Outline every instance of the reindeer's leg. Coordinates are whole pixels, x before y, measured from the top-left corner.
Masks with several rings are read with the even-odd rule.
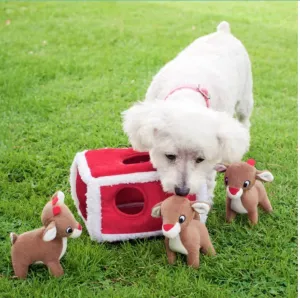
[[[59,261],[59,260],[55,261],[49,262],[45,265],[47,265],[50,271],[53,276],[58,277],[64,274],[63,268],[62,267]]]
[[[271,204],[269,200],[267,194],[266,196],[259,204],[265,211],[269,213],[273,211],[273,209]]]
[[[170,251],[169,244],[169,239],[167,238],[165,238],[165,245],[168,261],[169,264],[174,264],[176,260],[176,253],[171,250]]]
[[[17,263],[13,262],[13,265],[14,273],[17,278],[24,279],[27,277],[28,271],[28,265],[25,265],[21,263]]]
[[[200,225],[200,236],[201,234],[200,241],[200,245],[201,249],[200,249],[202,253],[209,255],[215,255],[216,253],[212,243],[207,229],[205,225]]]
[[[198,249],[194,251],[189,251],[187,257],[187,262],[188,266],[190,266],[194,268],[198,268],[199,266],[200,261],[199,260],[199,249]]]
[[[208,237],[204,243],[202,243],[202,245],[201,249],[202,253],[206,254],[210,256],[216,255],[216,252],[214,248],[212,243],[211,242],[210,238]]]
[[[226,221],[230,223],[231,222],[233,221],[236,216],[236,212],[231,209],[231,199],[227,197],[226,200]]]
[[[255,210],[251,211],[252,212],[248,211],[248,217],[252,225],[256,225],[258,221],[258,211],[256,207]]]

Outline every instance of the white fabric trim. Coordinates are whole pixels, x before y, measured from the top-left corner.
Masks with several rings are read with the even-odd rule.
[[[153,171],[149,172],[141,172],[126,174],[122,174],[118,175],[95,178],[99,186],[109,186],[122,184],[137,183],[144,183],[156,181],[159,181],[159,177],[157,172],[156,171]]]
[[[144,238],[152,237],[157,236],[162,236],[162,231],[160,230],[158,231],[147,232],[141,233],[123,234],[102,234],[101,241],[109,241],[107,242],[121,241],[133,239]],[[97,240],[99,241],[98,238]]]
[[[77,153],[75,157],[76,162],[78,167],[78,170],[82,180],[87,184],[88,184],[90,180],[94,179],[91,174],[91,172],[87,162],[85,154],[87,151],[86,149],[85,151]]]
[[[87,195],[86,193],[87,201],[87,221],[86,225],[90,235],[91,240],[96,240],[100,242],[104,240],[102,237],[102,227],[101,222],[102,224],[101,203],[101,198],[100,187],[97,182],[93,179],[87,186]]]

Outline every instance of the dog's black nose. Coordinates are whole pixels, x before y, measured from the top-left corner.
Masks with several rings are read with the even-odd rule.
[[[176,187],[175,188],[175,194],[179,196],[185,196],[189,194],[190,189],[186,187],[180,187],[182,188]]]

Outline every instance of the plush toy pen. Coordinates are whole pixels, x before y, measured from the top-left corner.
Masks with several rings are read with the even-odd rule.
[[[49,268],[52,275],[57,276],[63,275],[64,271],[60,263],[60,260],[66,252],[67,246],[67,237],[76,238],[82,234],[82,227],[75,219],[68,207],[64,203],[64,194],[59,190],[45,206],[42,212],[41,218],[43,227],[32,231],[26,232],[20,235],[13,233],[10,234],[12,246],[11,253],[13,267],[16,277],[26,279],[29,265],[39,263],[43,263]]]
[[[240,162],[229,165],[225,164],[218,164],[214,167],[216,171],[224,173],[224,181],[226,189],[226,219],[229,223],[236,217],[236,213],[243,214],[248,214],[249,221],[253,224],[257,224],[258,220],[258,214],[257,207],[260,206],[267,212],[271,212],[273,210],[264,186],[262,182],[272,182],[274,178],[272,174],[268,171],[259,171],[254,167],[255,163],[254,159],[250,159],[246,162]]]

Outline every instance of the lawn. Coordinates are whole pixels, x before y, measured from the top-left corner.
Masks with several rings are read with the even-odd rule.
[[[146,2],[142,3],[134,2],[51,2],[46,3],[4,2],[0,3],[0,240],[0,297],[227,297],[297,297],[297,2],[290,2]],[[99,244],[91,241],[85,230],[79,239],[70,239],[66,256],[61,260],[66,274],[60,279],[51,278],[43,265],[31,268],[27,281],[20,281],[10,278],[13,274],[10,259],[9,231],[20,233],[40,226],[40,214],[45,202],[55,190],[60,189],[66,193],[68,205],[75,211],[70,194],[69,169],[76,152],[90,148],[130,146],[122,131],[120,113],[136,101],[143,98],[152,76],[169,60],[198,36],[212,32],[221,20],[229,20],[233,32],[248,49],[253,64],[255,108],[252,116],[251,147],[247,157],[256,158],[258,169],[268,169],[275,175],[275,182],[266,186],[275,212],[271,215],[260,213],[259,225],[251,229],[245,217],[238,217],[233,224],[225,224],[225,202],[222,178],[218,179],[214,207],[207,224],[218,255],[212,258],[201,256],[200,270],[188,269],[182,257],[174,267],[168,266],[162,239],[141,240],[116,244]]]

